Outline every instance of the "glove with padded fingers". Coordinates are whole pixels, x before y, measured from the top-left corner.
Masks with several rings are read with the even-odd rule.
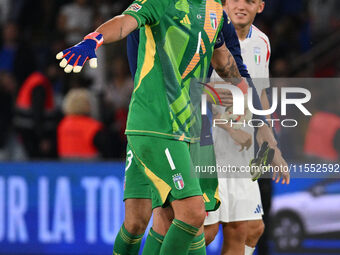
[[[97,57],[95,52],[103,43],[103,35],[97,32],[93,32],[84,37],[84,40],[77,44],[57,54],[56,58],[61,61],[59,65],[63,68],[66,73],[74,72],[75,73],[79,73],[88,59],[91,68],[97,68]]]

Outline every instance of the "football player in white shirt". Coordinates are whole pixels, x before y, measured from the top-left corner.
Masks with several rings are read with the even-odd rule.
[[[248,255],[253,254],[256,245],[264,230],[264,224],[262,220],[263,211],[259,187],[257,181],[253,182],[249,173],[249,178],[229,178],[224,177],[219,179],[219,190],[221,201],[221,205],[218,211],[214,212],[209,212],[205,222],[205,232],[207,244],[213,240],[218,231],[219,223],[222,223],[223,229],[224,239],[222,251],[222,255]],[[263,0],[227,0],[224,8],[231,20],[236,30],[240,42],[242,58],[255,85],[257,92],[260,97],[263,109],[269,109],[269,102],[265,90],[270,86],[269,77],[270,44],[267,36],[252,24],[257,13],[261,13],[264,8],[264,4]],[[213,131],[216,159],[218,166],[234,166],[239,167],[248,165],[250,161],[254,156],[254,129],[250,127],[239,129],[215,127]],[[275,149],[276,156],[281,158],[280,164],[286,165],[280,151]],[[248,141],[253,145],[247,150],[239,151],[244,148],[244,144],[249,144]],[[221,80],[214,71],[212,79]],[[220,114],[226,110],[216,107]]]

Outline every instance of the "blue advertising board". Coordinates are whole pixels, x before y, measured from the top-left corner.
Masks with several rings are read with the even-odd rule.
[[[21,254],[63,254],[84,255],[88,254],[95,255],[111,254],[115,237],[120,228],[124,218],[123,189],[125,163],[93,163],[89,162],[71,163],[35,162],[37,163],[0,163],[0,255]],[[216,242],[209,247],[210,254],[218,254],[220,237]]]
[[[124,218],[123,195],[124,164],[120,163],[40,163],[22,163],[0,164],[0,254],[111,254],[114,240]]]

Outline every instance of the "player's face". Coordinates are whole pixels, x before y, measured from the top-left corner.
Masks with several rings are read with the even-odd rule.
[[[235,26],[242,26],[240,27],[246,26],[250,24],[254,21],[256,14],[262,12],[264,8],[264,2],[261,0],[226,0],[226,3],[225,8],[231,20]]]

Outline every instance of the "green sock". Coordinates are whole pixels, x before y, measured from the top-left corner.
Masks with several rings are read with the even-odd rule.
[[[160,253],[160,251],[164,238],[165,237],[157,233],[151,228],[147,238],[144,246],[142,255],[159,255]]]
[[[176,219],[174,219],[165,237],[160,251],[160,255],[187,255],[189,250],[190,245],[199,230],[199,229],[186,223]]]
[[[141,243],[142,238],[144,234],[138,235],[133,235],[128,232],[125,228],[123,224],[115,240],[113,252],[113,255],[137,255],[139,251]]]
[[[204,233],[203,233],[200,235],[195,237],[190,245],[189,250],[189,251],[188,255],[206,255],[206,249]]]

